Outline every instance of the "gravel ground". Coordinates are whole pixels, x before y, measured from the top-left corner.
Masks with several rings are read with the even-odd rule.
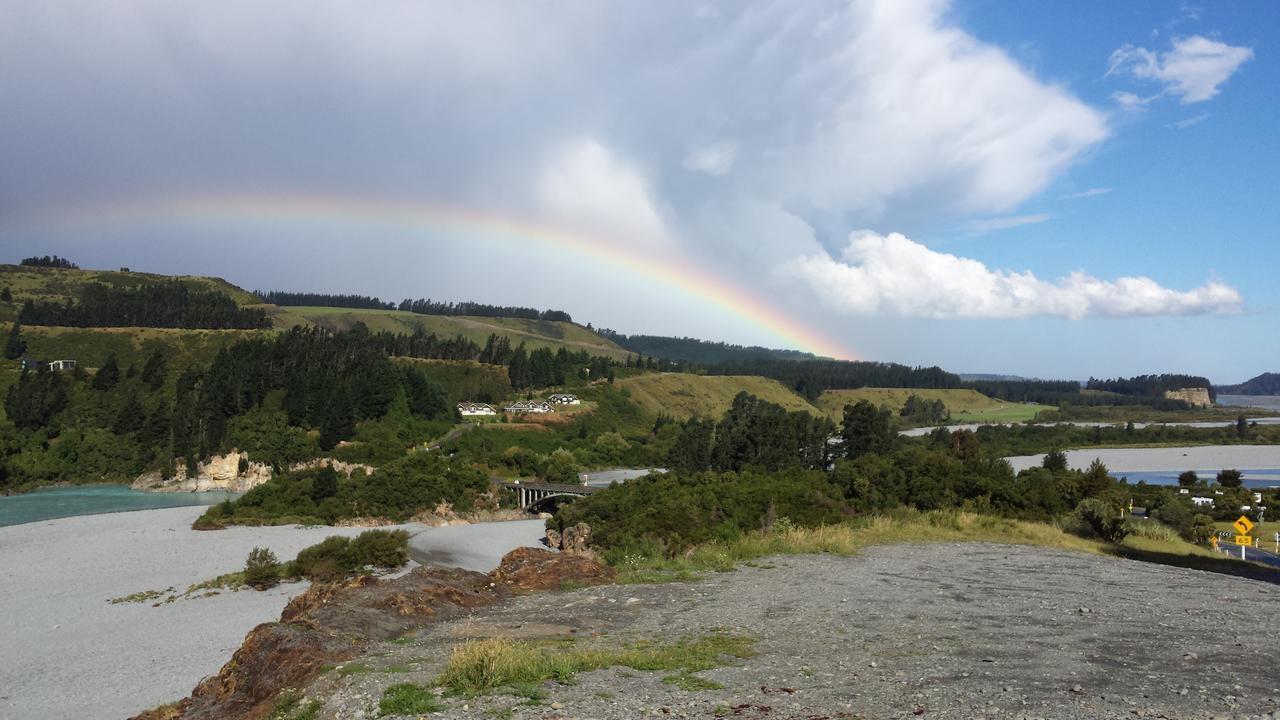
[[[1066,451],[1069,467],[1085,470],[1094,459],[1101,459],[1111,473],[1165,470],[1194,470],[1210,476],[1223,468],[1252,469],[1269,469],[1280,468],[1280,446],[1227,445],[1153,448],[1098,448]],[[1016,471],[1040,465],[1044,454],[1006,458]]]
[[[612,644],[700,635],[716,630],[756,637],[757,657],[700,674],[724,688],[689,691],[661,681],[669,673],[611,669],[582,674],[575,685],[546,684],[547,697],[532,702],[518,697],[446,698],[447,710],[431,718],[631,719],[640,717],[797,719],[862,718],[1240,718],[1279,717],[1280,586],[1197,571],[1027,547],[965,544],[873,548],[860,557],[794,556],[775,558],[691,584],[613,586],[528,595],[434,627],[405,644],[385,644],[360,662],[359,672],[337,670],[320,677],[305,693],[325,703],[320,718],[351,720],[374,717],[383,688],[401,682],[430,682],[452,646],[462,638],[497,635],[534,638],[577,637],[580,643]]]
[[[151,602],[109,604],[109,600],[142,591],[175,588],[180,592],[195,583],[241,569],[252,546],[270,547],[282,560],[332,534],[357,535],[362,528],[241,527],[217,531],[192,531],[189,526],[206,508],[186,507],[74,517],[0,528],[0,687],[0,720],[40,720],[121,718],[187,695],[203,677],[217,672],[256,624],[276,619],[289,598],[305,590],[305,584],[287,584],[265,592],[223,592],[216,596],[180,600],[154,608]]]
[[[545,533],[545,521],[540,519],[444,526],[423,529],[412,537],[408,546],[413,560],[422,564],[440,565],[487,573],[497,568],[505,554],[520,546],[544,547],[540,541]]]

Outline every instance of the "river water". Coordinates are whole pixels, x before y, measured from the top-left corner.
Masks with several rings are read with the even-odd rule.
[[[191,493],[165,493],[136,491],[122,485],[95,484],[51,487],[13,496],[0,496],[0,527],[73,516],[191,506],[209,506],[238,496],[234,494],[219,492]]]

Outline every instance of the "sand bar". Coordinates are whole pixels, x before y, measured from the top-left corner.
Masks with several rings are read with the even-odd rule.
[[[1280,468],[1280,446],[1228,445],[1180,447],[1096,449],[1066,450],[1069,468],[1086,469],[1094,459],[1100,459],[1112,473],[1151,471],[1172,471],[1193,470],[1211,475],[1222,469],[1231,468],[1243,470]],[[1007,458],[1016,471],[1039,465],[1044,454]]]

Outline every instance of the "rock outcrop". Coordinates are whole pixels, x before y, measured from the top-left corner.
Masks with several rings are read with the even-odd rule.
[[[546,532],[545,540],[548,547],[567,553],[588,554],[594,556],[594,551],[590,549],[591,529],[590,525],[586,523],[579,523],[564,529],[563,533],[550,527]]]
[[[1212,403],[1208,388],[1183,388],[1175,390],[1166,390],[1164,394],[1166,399],[1180,400],[1189,404],[1195,407],[1209,407]]]
[[[518,548],[504,556],[499,567],[491,575],[498,586],[518,590],[539,590],[558,589],[573,585],[582,586],[607,584],[617,576],[614,570],[591,555],[578,553],[559,553],[537,548]]]
[[[217,491],[244,493],[268,481],[272,476],[272,469],[268,464],[249,462],[247,453],[234,450],[224,455],[212,457],[198,464],[194,476],[189,476],[186,467],[179,467],[172,478],[166,478],[157,470],[139,476],[130,486],[135,490],[162,492],[200,492]]]
[[[303,686],[321,672],[323,667],[358,657],[371,643],[393,639],[429,622],[461,614],[468,609],[492,604],[506,597],[509,592],[485,574],[449,568],[420,567],[401,577],[388,581],[366,576],[345,583],[315,585],[288,603],[279,622],[261,624],[251,631],[242,645],[216,675],[201,681],[186,700],[138,715],[132,720],[260,720],[269,716],[280,690]]]

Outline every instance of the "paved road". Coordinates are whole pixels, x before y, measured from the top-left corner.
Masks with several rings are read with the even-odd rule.
[[[1278,567],[1280,567],[1280,556],[1269,550],[1259,548],[1245,547],[1245,559],[1251,561]],[[1219,548],[1231,556],[1235,558],[1239,558],[1241,554],[1241,548],[1233,544],[1224,543]]]

